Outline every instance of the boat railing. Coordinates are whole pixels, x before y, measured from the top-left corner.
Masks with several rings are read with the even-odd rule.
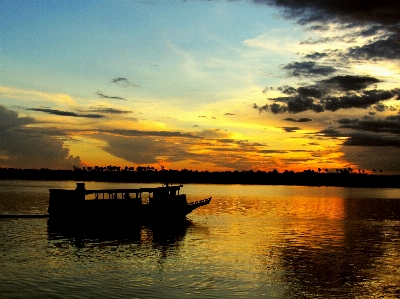
[[[211,201],[211,197],[206,199],[201,200],[188,203],[189,207],[190,206],[194,205],[193,206],[199,205],[200,206],[206,204],[207,204]]]
[[[183,185],[169,186],[158,187],[148,188],[126,189],[101,189],[87,190],[84,183],[77,183],[77,187],[75,190],[55,189],[50,189],[50,198],[70,197],[72,193],[77,194],[78,197],[84,200],[110,200],[123,199],[127,200],[132,199],[148,199],[156,197],[172,196],[179,195],[180,188]]]

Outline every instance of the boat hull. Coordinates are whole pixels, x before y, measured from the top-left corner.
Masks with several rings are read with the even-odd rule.
[[[49,218],[53,221],[72,222],[70,223],[87,221],[106,222],[121,222],[134,223],[138,222],[177,221],[184,220],[189,213],[201,206],[208,204],[212,200],[209,198],[198,202],[172,205],[170,204],[161,205],[139,204],[129,200],[121,200],[117,201],[113,200],[86,201],[79,203],[66,205],[55,210],[49,210]]]

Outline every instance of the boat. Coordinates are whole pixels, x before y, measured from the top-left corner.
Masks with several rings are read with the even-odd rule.
[[[50,220],[60,220],[71,223],[82,220],[93,221],[93,220],[108,221],[126,221],[131,222],[148,221],[172,221],[186,219],[186,215],[199,207],[209,204],[211,200],[211,197],[202,200],[191,202],[187,202],[185,194],[180,194],[180,189],[183,185],[164,185],[160,187],[150,188],[126,189],[111,189],[89,190],[85,189],[85,183],[77,183],[76,190],[56,189],[49,189],[50,194],[48,212]]]

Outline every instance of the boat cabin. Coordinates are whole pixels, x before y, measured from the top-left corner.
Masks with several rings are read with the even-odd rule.
[[[180,189],[183,185],[157,187],[153,188],[123,189],[111,189],[89,190],[85,189],[85,183],[77,183],[76,190],[56,189],[50,189],[49,207],[48,211],[50,215],[75,214],[79,211],[83,213],[116,212],[125,212],[125,208],[131,210],[135,208],[140,210],[140,207],[148,206],[149,208],[162,207],[176,208],[180,206],[187,206],[186,195],[180,193]],[[148,199],[148,204],[142,201],[143,197]]]

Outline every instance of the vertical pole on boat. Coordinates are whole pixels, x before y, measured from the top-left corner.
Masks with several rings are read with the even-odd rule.
[[[85,187],[85,183],[76,183],[76,187],[75,191],[78,193],[77,197],[79,200],[83,200],[84,202],[85,198],[85,194],[86,190]]]

